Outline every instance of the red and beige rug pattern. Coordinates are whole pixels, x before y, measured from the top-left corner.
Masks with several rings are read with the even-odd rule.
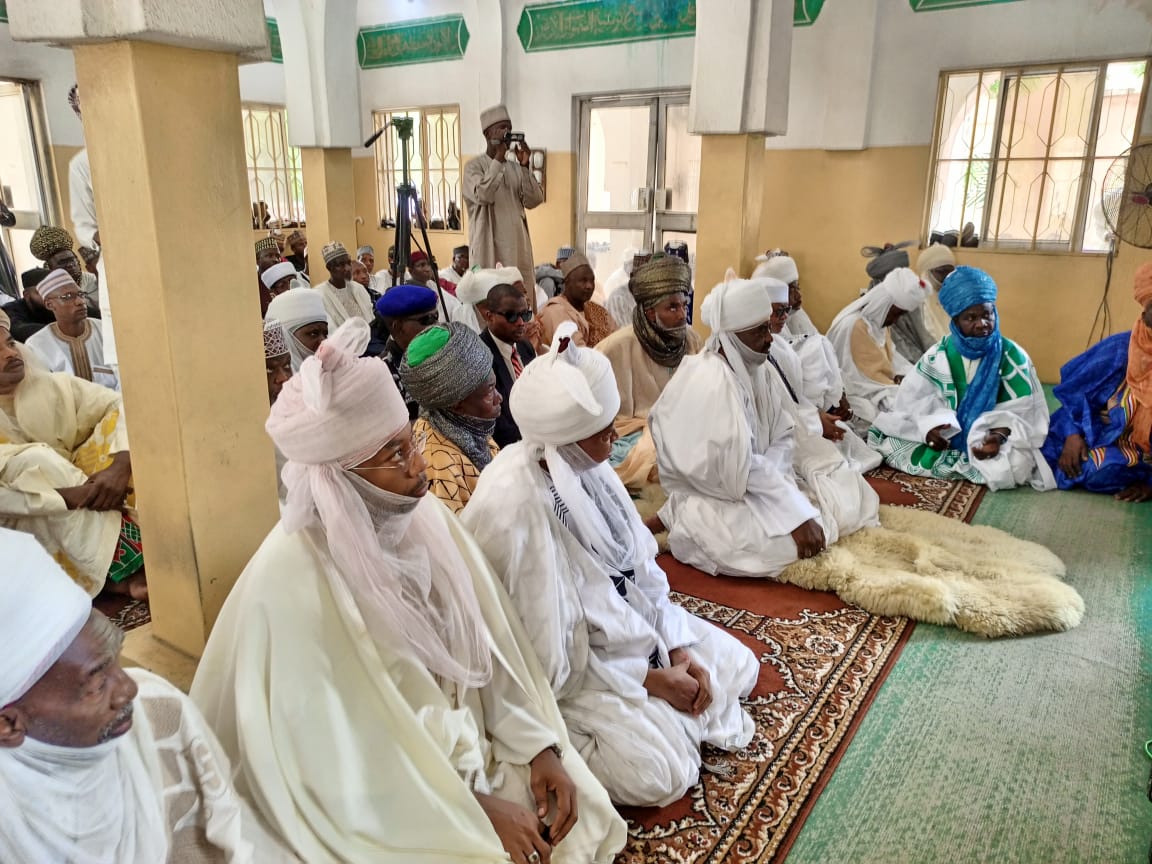
[[[664,808],[626,808],[623,812],[629,821],[629,841],[616,864],[738,864],[781,861],[914,627],[909,619],[872,616],[839,600],[835,595],[772,582],[710,577],[665,555],[660,558],[677,601],[692,612],[730,631],[762,659],[759,680],[746,704],[758,727],[752,742],[740,752],[728,754],[706,748],[703,761],[712,767],[684,798]],[[885,504],[914,507],[970,522],[984,490],[972,484],[916,478],[882,467],[868,476]]]

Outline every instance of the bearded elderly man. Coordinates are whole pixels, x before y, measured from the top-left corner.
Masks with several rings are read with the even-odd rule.
[[[492,437],[504,401],[497,389],[491,354],[475,333],[460,322],[430,327],[416,336],[406,350],[399,373],[408,393],[421,407],[421,416],[413,426],[413,435],[422,452],[432,493],[454,513],[459,513],[468,502],[480,475],[499,450]]]
[[[1040,451],[1048,432],[1049,413],[1042,388],[1028,354],[1018,345],[1001,335],[996,307],[997,287],[989,275],[975,268],[961,266],[944,280],[938,299],[952,319],[951,332],[928,350],[900,385],[891,408],[877,415],[868,440],[890,466],[909,474],[947,479],[962,479],[998,490],[1028,484],[1039,490],[1055,488],[1055,480]]]
[[[836,499],[836,483],[811,489],[807,478],[797,473],[795,422],[783,403],[783,388],[772,382],[769,352],[772,342],[772,291],[767,280],[738,280],[730,269],[726,281],[712,289],[701,307],[703,321],[713,331],[701,354],[686,358],[648,417],[657,450],[660,479],[669,496],[653,528],[667,527],[670,551],[679,560],[712,575],[772,577],[797,559],[815,556],[838,537],[871,520],[858,503],[863,493],[856,486],[844,501]]]
[[[233,789],[230,767],[209,727],[188,698],[165,680],[143,670],[123,671],[118,661],[123,635],[30,535],[0,528],[0,611],[6,651],[0,670],[0,861],[24,864],[73,861],[88,864],[156,864],[167,861],[232,862],[276,862],[296,860],[268,835]]]
[[[283,517],[244,570],[221,611],[198,669],[191,693],[239,769],[237,787],[250,796],[273,829],[308,863],[405,864],[412,862],[610,862],[626,840],[623,821],[568,740],[556,703],[519,622],[508,617],[509,602],[473,539],[429,491],[423,459],[413,440],[405,406],[383,362],[361,357],[368,340],[368,326],[353,319],[337,330],[283,389],[266,427],[288,461],[284,474],[288,494]]]
[[[878,414],[891,408],[900,383],[913,367],[894,347],[891,326],[909,312],[920,307],[926,298],[926,289],[920,278],[905,266],[893,270],[878,284],[839,313],[828,330],[828,337],[838,357],[846,394],[853,413],[852,426],[859,434],[864,435]]]
[[[120,396],[117,392],[66,373],[49,373],[11,338],[7,317],[0,311],[0,525],[33,534],[91,597],[104,588],[142,598],[147,596],[139,527],[124,511],[131,484],[131,464]]]
[[[630,278],[626,289],[634,299],[630,324],[614,332],[595,347],[609,359],[619,394],[620,407],[615,420],[615,429],[619,439],[613,448],[611,463],[626,487],[634,491],[657,482],[656,455],[647,423],[649,412],[685,357],[698,353],[701,347],[700,337],[687,325],[688,293],[691,289],[691,270],[678,257],[662,257],[645,264]]]
[[[699,778],[702,742],[730,751],[747,745],[755,726],[740,704],[756,682],[759,667],[754,654],[732,637],[672,603],[666,576],[656,563],[657,545],[640,520],[625,488],[606,463],[616,436],[613,427],[619,401],[612,370],[605,356],[573,344],[574,323],[561,324],[549,352],[529,366],[513,387],[512,400],[524,440],[502,451],[484,473],[463,517],[504,583],[542,661],[574,744],[617,804],[661,807],[681,797]],[[513,512],[523,540],[509,543],[506,516]]]
[[[89,307],[83,295],[70,275],[61,268],[51,272],[40,284],[37,289],[45,304],[55,317],[54,323],[29,337],[26,344],[51,371],[68,373],[114,390],[121,389],[117,371],[105,363],[103,347],[102,329],[89,321]]]

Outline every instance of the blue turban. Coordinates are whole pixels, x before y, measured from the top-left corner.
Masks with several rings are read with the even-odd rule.
[[[995,407],[1000,381],[1000,368],[1003,350],[1003,343],[999,326],[998,313],[994,313],[994,330],[986,337],[965,337],[953,320],[948,338],[961,356],[970,360],[981,360],[973,380],[962,389],[956,412],[961,433],[952,439],[952,447],[967,453],[967,441],[971,428],[979,417]],[[983,271],[969,266],[959,266],[945,279],[939,292],[939,300],[946,313],[953,319],[965,310],[976,305],[995,302],[997,298],[997,286],[991,277]]]
[[[938,295],[940,304],[950,318],[954,318],[969,307],[980,304],[996,302],[998,290],[992,278],[982,270],[968,266],[958,266],[944,281]]]
[[[434,310],[438,302],[436,292],[424,285],[401,284],[387,290],[375,304],[375,311],[383,317],[394,318],[403,318]]]

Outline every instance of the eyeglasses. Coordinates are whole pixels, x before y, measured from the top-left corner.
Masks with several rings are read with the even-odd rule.
[[[417,456],[423,453],[427,440],[427,433],[414,434],[408,447],[402,446],[382,465],[373,466],[353,467],[349,470],[356,471],[387,470],[397,470],[410,471]]]
[[[74,302],[82,296],[81,294],[73,292],[61,294],[52,294],[46,299],[58,301],[65,304]]]
[[[529,310],[525,310],[520,312],[505,312],[497,313],[502,317],[510,324],[514,324],[518,320],[527,323],[533,319],[533,313]]]

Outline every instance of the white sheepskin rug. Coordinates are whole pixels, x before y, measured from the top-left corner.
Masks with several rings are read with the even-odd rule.
[[[999,529],[970,525],[932,513],[891,506],[880,507],[881,527],[863,529],[842,540],[815,558],[798,561],[784,570],[777,579],[803,587],[834,592],[843,600],[876,615],[901,616],[940,625],[949,625],[990,638],[1046,631],[1065,631],[1080,624],[1085,606],[1078,592],[1060,579],[1066,573],[1064,563],[1044,546],[1012,537]]]

